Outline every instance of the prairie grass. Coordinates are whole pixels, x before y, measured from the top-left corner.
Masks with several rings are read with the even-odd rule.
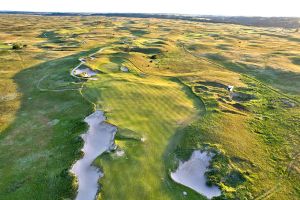
[[[55,17],[8,15],[0,15],[0,22],[0,199],[68,199],[76,197],[77,181],[69,172],[70,167],[81,155],[82,142],[80,135],[88,129],[82,119],[94,110],[92,103],[105,112],[108,122],[117,126],[116,145],[126,153],[122,158],[114,152],[107,153],[96,159],[94,164],[104,171],[104,177],[99,181],[100,188],[99,199],[206,199],[201,195],[172,181],[168,175],[177,168],[179,160],[186,160],[195,149],[211,151],[216,154],[207,173],[208,184],[216,184],[223,190],[220,199],[299,199],[299,138],[300,102],[299,33],[285,29],[248,27],[238,25],[205,23],[172,20],[96,17]],[[77,61],[104,47],[103,51],[87,59],[86,65],[98,71],[97,80],[79,80],[70,76],[71,70],[81,62]],[[13,50],[8,44],[14,43],[27,44],[23,49]],[[231,95],[225,88],[229,85],[235,86]],[[121,65],[127,67],[129,73],[120,72]],[[187,196],[182,195],[186,190]]]

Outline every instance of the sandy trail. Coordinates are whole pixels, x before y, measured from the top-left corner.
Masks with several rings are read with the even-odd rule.
[[[71,88],[57,89],[53,89],[43,88],[40,86],[42,81],[43,81],[50,75],[48,74],[44,75],[46,76],[41,77],[38,81],[36,85],[37,89],[41,91],[57,92],[72,91],[77,90],[81,90],[83,86],[83,84],[81,87],[77,88]],[[80,63],[74,68],[73,68],[70,74],[72,76],[79,79],[88,79],[90,78],[85,78],[76,76],[76,69],[77,71],[79,67],[85,63],[85,59],[83,58],[81,58],[79,59]],[[87,69],[81,69],[81,72],[86,72],[88,74],[92,75],[92,76],[96,74],[94,71],[89,69],[90,68],[85,68]],[[95,54],[100,53],[107,47],[103,47],[105,48],[102,48],[98,51],[87,56],[88,57],[92,58]],[[78,72],[80,72],[79,70]]]
[[[117,129],[116,127],[112,125],[105,122],[105,117],[102,111],[97,110],[92,114],[85,118],[84,122],[85,121],[89,126],[87,133],[82,135],[84,141],[84,145],[82,149],[84,156],[73,165],[70,172],[74,173],[77,178],[79,187],[77,196],[75,200],[94,200],[96,196],[98,189],[98,179],[102,177],[102,174],[100,170],[92,165],[93,161],[104,152],[111,150],[115,148],[114,139]]]
[[[57,89],[53,89],[43,88],[40,86],[41,82],[49,76],[47,73],[46,75],[41,78],[37,83],[36,87],[39,91],[43,91],[44,93],[44,91],[55,92],[60,92],[69,91],[73,91],[81,89],[81,87],[77,88],[71,88]]]
[[[211,156],[206,152],[202,152],[198,150],[194,151],[190,159],[189,160],[179,164],[179,166],[176,171],[171,173],[171,178],[176,182],[186,186],[205,196],[210,199],[214,197],[222,195],[220,189],[216,186],[209,187],[206,183],[207,178],[206,180],[205,173],[209,165],[210,159],[211,161]]]

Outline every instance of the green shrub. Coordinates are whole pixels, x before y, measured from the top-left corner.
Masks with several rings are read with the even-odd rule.
[[[13,43],[12,48],[13,50],[17,50],[27,47],[27,45],[25,44],[17,43]]]

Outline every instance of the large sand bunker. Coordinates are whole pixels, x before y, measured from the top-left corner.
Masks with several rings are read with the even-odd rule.
[[[84,77],[88,77],[86,78],[90,77],[95,76],[97,73],[93,70],[89,68],[78,68],[74,71],[74,75],[80,75]]]
[[[89,127],[87,133],[82,135],[84,141],[84,145],[82,149],[85,155],[72,166],[71,172],[74,173],[77,178],[79,187],[77,196],[75,200],[94,200],[98,190],[98,180],[102,175],[99,169],[93,166],[92,167],[92,163],[98,156],[107,151],[109,151],[115,148],[114,137],[118,128],[112,125],[105,122],[105,117],[103,111],[95,111],[94,113],[85,118],[84,122],[88,123]]]
[[[189,160],[179,164],[179,165],[178,169],[174,172],[171,173],[171,178],[176,182],[186,186],[205,196],[210,199],[210,198],[222,195],[220,189],[216,186],[209,187],[206,183],[206,179],[205,174],[209,165],[209,161],[211,160],[211,156],[206,152],[202,152],[198,150],[194,151],[190,159]]]

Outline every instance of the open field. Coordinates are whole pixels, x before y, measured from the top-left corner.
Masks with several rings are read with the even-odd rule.
[[[84,143],[80,137],[88,128],[83,119],[97,109],[104,111],[108,123],[115,125],[118,129],[115,139],[117,150],[103,154],[93,162],[105,173],[99,181],[100,190],[97,199],[112,200],[127,199],[206,199],[206,197],[171,180],[170,173],[175,171],[181,161],[188,160],[194,150],[205,150],[215,153],[207,173],[208,184],[217,185],[222,191],[222,195],[214,199],[300,199],[300,193],[300,50],[300,33],[294,29],[269,28],[163,19],[149,19],[88,16],[47,17],[43,16],[0,15],[0,199],[75,199],[78,185],[74,176],[69,170],[82,155],[80,151]],[[71,76],[71,71],[80,64],[79,58],[86,58],[84,65],[98,73],[92,80]],[[228,85],[234,86],[233,93],[227,90]],[[128,68],[129,72],[120,71],[121,66]],[[119,156],[118,151],[123,151],[125,155]]]

